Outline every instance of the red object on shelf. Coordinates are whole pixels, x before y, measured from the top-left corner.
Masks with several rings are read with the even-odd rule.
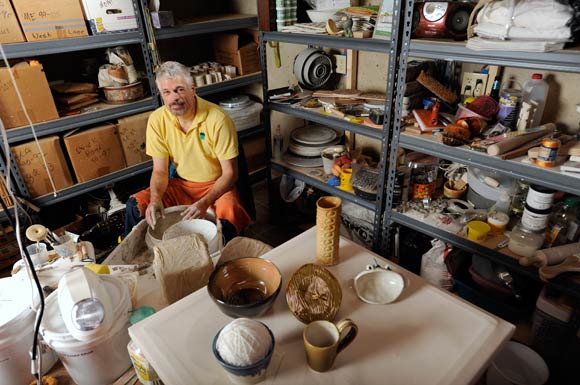
[[[499,104],[492,97],[485,95],[478,97],[471,103],[466,106],[469,110],[474,112],[488,120],[492,119],[496,115],[499,110]]]

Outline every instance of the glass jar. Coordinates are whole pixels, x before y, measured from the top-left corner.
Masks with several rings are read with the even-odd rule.
[[[545,234],[544,248],[547,248],[561,245],[572,242],[568,240],[568,234],[571,226],[573,226],[577,218],[576,212],[580,204],[580,198],[576,197],[568,197],[556,205],[549,219]]]
[[[520,220],[522,216],[524,209],[525,202],[527,197],[529,188],[529,184],[522,180],[517,181],[517,190],[511,202],[509,215],[511,219],[508,229],[514,227]]]
[[[433,198],[435,192],[436,182],[439,165],[439,159],[435,157],[417,152],[412,152],[407,155],[408,166],[411,170],[410,185],[410,193],[412,199],[416,199]]]
[[[509,239],[508,248],[514,253],[524,257],[530,257],[534,256],[535,252],[540,249],[544,241],[544,234],[534,232],[524,227],[520,223],[514,227],[509,235]]]

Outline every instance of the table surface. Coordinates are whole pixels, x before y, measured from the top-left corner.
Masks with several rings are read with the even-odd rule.
[[[268,325],[275,335],[276,345],[264,384],[374,384],[407,385],[422,384],[437,385],[474,384],[486,369],[494,355],[512,335],[515,329],[513,325],[480,309],[457,297],[430,284],[423,279],[344,238],[340,240],[340,264],[328,268],[339,281],[343,292],[342,304],[335,320],[350,318],[359,325],[359,334],[352,344],[338,356],[332,369],[325,373],[316,373],[307,366],[302,339],[303,324],[292,315],[286,303],[286,286],[292,274],[303,264],[315,262],[316,248],[316,228],[314,227],[262,256],[276,264],[282,273],[284,286],[271,309],[258,319]],[[169,385],[214,384],[228,383],[227,376],[215,359],[211,350],[212,339],[221,328],[232,320],[220,311],[203,288],[128,329],[131,337],[141,348],[164,382]],[[370,305],[358,300],[353,285],[353,278],[369,264],[373,263],[373,258],[403,275],[406,282],[405,290],[394,303],[383,305]]]

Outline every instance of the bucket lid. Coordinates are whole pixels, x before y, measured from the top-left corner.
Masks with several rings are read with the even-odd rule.
[[[31,287],[29,283],[23,280],[12,277],[0,279],[0,335],[4,328],[9,329],[13,323],[17,322],[28,315],[31,311]]]
[[[79,341],[72,337],[67,328],[61,315],[58,300],[58,290],[47,297],[45,314],[42,321],[41,332],[43,336],[49,343],[54,340],[65,341]],[[110,296],[111,302],[116,305],[114,311],[113,324],[121,317],[126,310],[130,310],[130,305],[128,304],[130,300],[127,288],[120,280],[114,277],[106,275],[100,275],[103,285]],[[128,313],[124,315],[128,317]]]

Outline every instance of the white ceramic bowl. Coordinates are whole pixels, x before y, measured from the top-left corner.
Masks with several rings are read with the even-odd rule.
[[[181,220],[169,227],[163,234],[162,239],[166,240],[186,235],[196,234],[200,234],[204,239],[208,245],[209,253],[212,254],[218,250],[218,235],[217,226],[209,220],[201,219],[194,219],[190,220]]]
[[[378,268],[371,270],[366,270],[358,274],[354,280],[354,284],[357,295],[362,301],[371,304],[387,304],[396,300],[400,295],[404,288],[404,280],[401,274],[392,271]]]

